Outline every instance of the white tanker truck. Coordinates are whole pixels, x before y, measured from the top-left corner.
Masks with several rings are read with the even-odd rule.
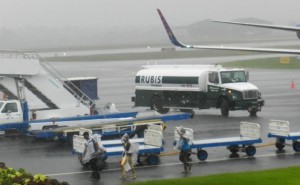
[[[264,100],[262,100],[260,91],[256,86],[248,82],[248,73],[243,69],[228,69],[224,68],[220,65],[151,65],[149,66],[145,66],[136,74],[135,81],[136,86],[135,95],[132,99],[136,107],[141,106],[148,107],[161,113],[167,113],[170,108],[180,109],[182,111],[191,111],[194,109],[199,109],[220,108],[223,116],[228,117],[229,111],[240,110],[247,110],[250,114],[250,116],[256,116],[257,111],[261,111],[261,108],[264,104]]]

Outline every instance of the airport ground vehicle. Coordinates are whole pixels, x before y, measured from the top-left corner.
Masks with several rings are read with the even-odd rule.
[[[280,120],[270,120],[269,125],[269,132],[268,137],[277,139],[276,140],[275,145],[277,149],[281,150],[286,146],[286,142],[287,140],[291,140],[294,151],[299,152],[300,150],[300,140],[299,142],[300,136],[300,132],[290,132],[290,125],[288,121]]]
[[[198,159],[202,161],[206,160],[208,156],[208,153],[203,148],[223,146],[226,146],[228,150],[232,153],[231,156],[233,157],[238,155],[237,152],[242,151],[240,152],[244,152],[249,156],[254,156],[256,152],[256,148],[253,144],[257,143],[261,143],[262,141],[260,134],[260,128],[259,124],[246,122],[241,122],[240,125],[240,135],[236,137],[215,138],[209,139],[194,139],[193,130],[189,128],[185,128],[186,133],[190,143],[191,149],[197,149],[197,153],[196,154]],[[178,145],[179,141],[179,136],[177,131],[177,127],[174,132],[174,146]]]
[[[135,80],[136,86],[135,95],[132,99],[136,106],[145,106],[162,113],[168,112],[170,108],[176,108],[182,111],[188,111],[194,109],[221,108],[221,114],[226,117],[229,115],[229,111],[242,110],[247,110],[250,114],[250,116],[256,116],[257,111],[261,111],[261,107],[264,105],[264,101],[258,88],[254,85],[248,82],[249,74],[243,69],[230,69],[224,68],[220,65],[149,65],[137,72]]]
[[[182,113],[164,114],[160,114],[155,111],[145,111],[141,112],[132,112],[120,113],[101,115],[94,115],[88,117],[97,117],[102,119],[98,120],[98,123],[89,122],[89,120],[85,120],[83,124],[76,125],[71,121],[69,126],[63,126],[65,125],[57,126],[50,126],[39,131],[28,131],[27,134],[35,138],[53,140],[66,141],[72,144],[73,136],[79,134],[82,128],[90,129],[94,133],[101,134],[103,140],[119,139],[123,135],[126,133],[132,138],[132,137],[136,136],[140,138],[144,137],[144,132],[147,128],[149,124],[157,124],[161,125],[165,127],[165,122],[172,121],[186,120],[191,118],[191,113]],[[37,124],[38,123],[33,123],[29,125]],[[116,116],[120,116],[120,118],[116,118]],[[64,124],[63,120],[60,124]],[[107,115],[108,119],[105,119]]]

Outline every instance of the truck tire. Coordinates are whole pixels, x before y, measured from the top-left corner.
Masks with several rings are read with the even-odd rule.
[[[224,99],[223,98],[221,105],[221,112],[222,116],[227,117],[228,117],[229,113],[229,107],[228,100]]]
[[[162,114],[166,113],[170,110],[167,108],[163,108],[163,102],[161,98],[162,97],[160,97],[156,95],[157,96],[153,96],[151,100],[150,109],[153,110],[154,110]]]
[[[253,118],[257,117],[257,111],[251,111],[249,117],[253,117]]]

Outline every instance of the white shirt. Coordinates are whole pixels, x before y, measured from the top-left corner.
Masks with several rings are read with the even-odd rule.
[[[87,142],[86,140],[85,146],[87,149],[86,155],[90,155],[88,156],[92,157],[90,156],[97,151],[95,151],[94,142],[96,143],[97,142],[92,139],[94,138],[90,138]]]

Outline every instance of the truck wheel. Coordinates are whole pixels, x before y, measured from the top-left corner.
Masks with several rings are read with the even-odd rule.
[[[152,110],[154,110],[162,114],[166,113],[170,110],[167,108],[163,108],[163,102],[161,98],[162,97],[157,96],[155,96],[151,99],[151,103],[150,108]]]
[[[250,145],[248,147],[247,146],[245,151],[248,156],[254,156],[256,152],[256,148],[254,146]]]
[[[200,149],[202,150],[198,150],[197,152],[197,156],[200,161],[205,161],[207,159],[208,155],[208,153],[204,150]]]
[[[299,152],[300,150],[300,142],[296,141],[294,142],[293,143],[293,147],[294,151]]]
[[[227,117],[228,117],[229,113],[229,108],[228,101],[225,99],[223,99],[221,105],[221,112],[222,116]]]
[[[251,111],[249,117],[257,117],[257,111]]]

